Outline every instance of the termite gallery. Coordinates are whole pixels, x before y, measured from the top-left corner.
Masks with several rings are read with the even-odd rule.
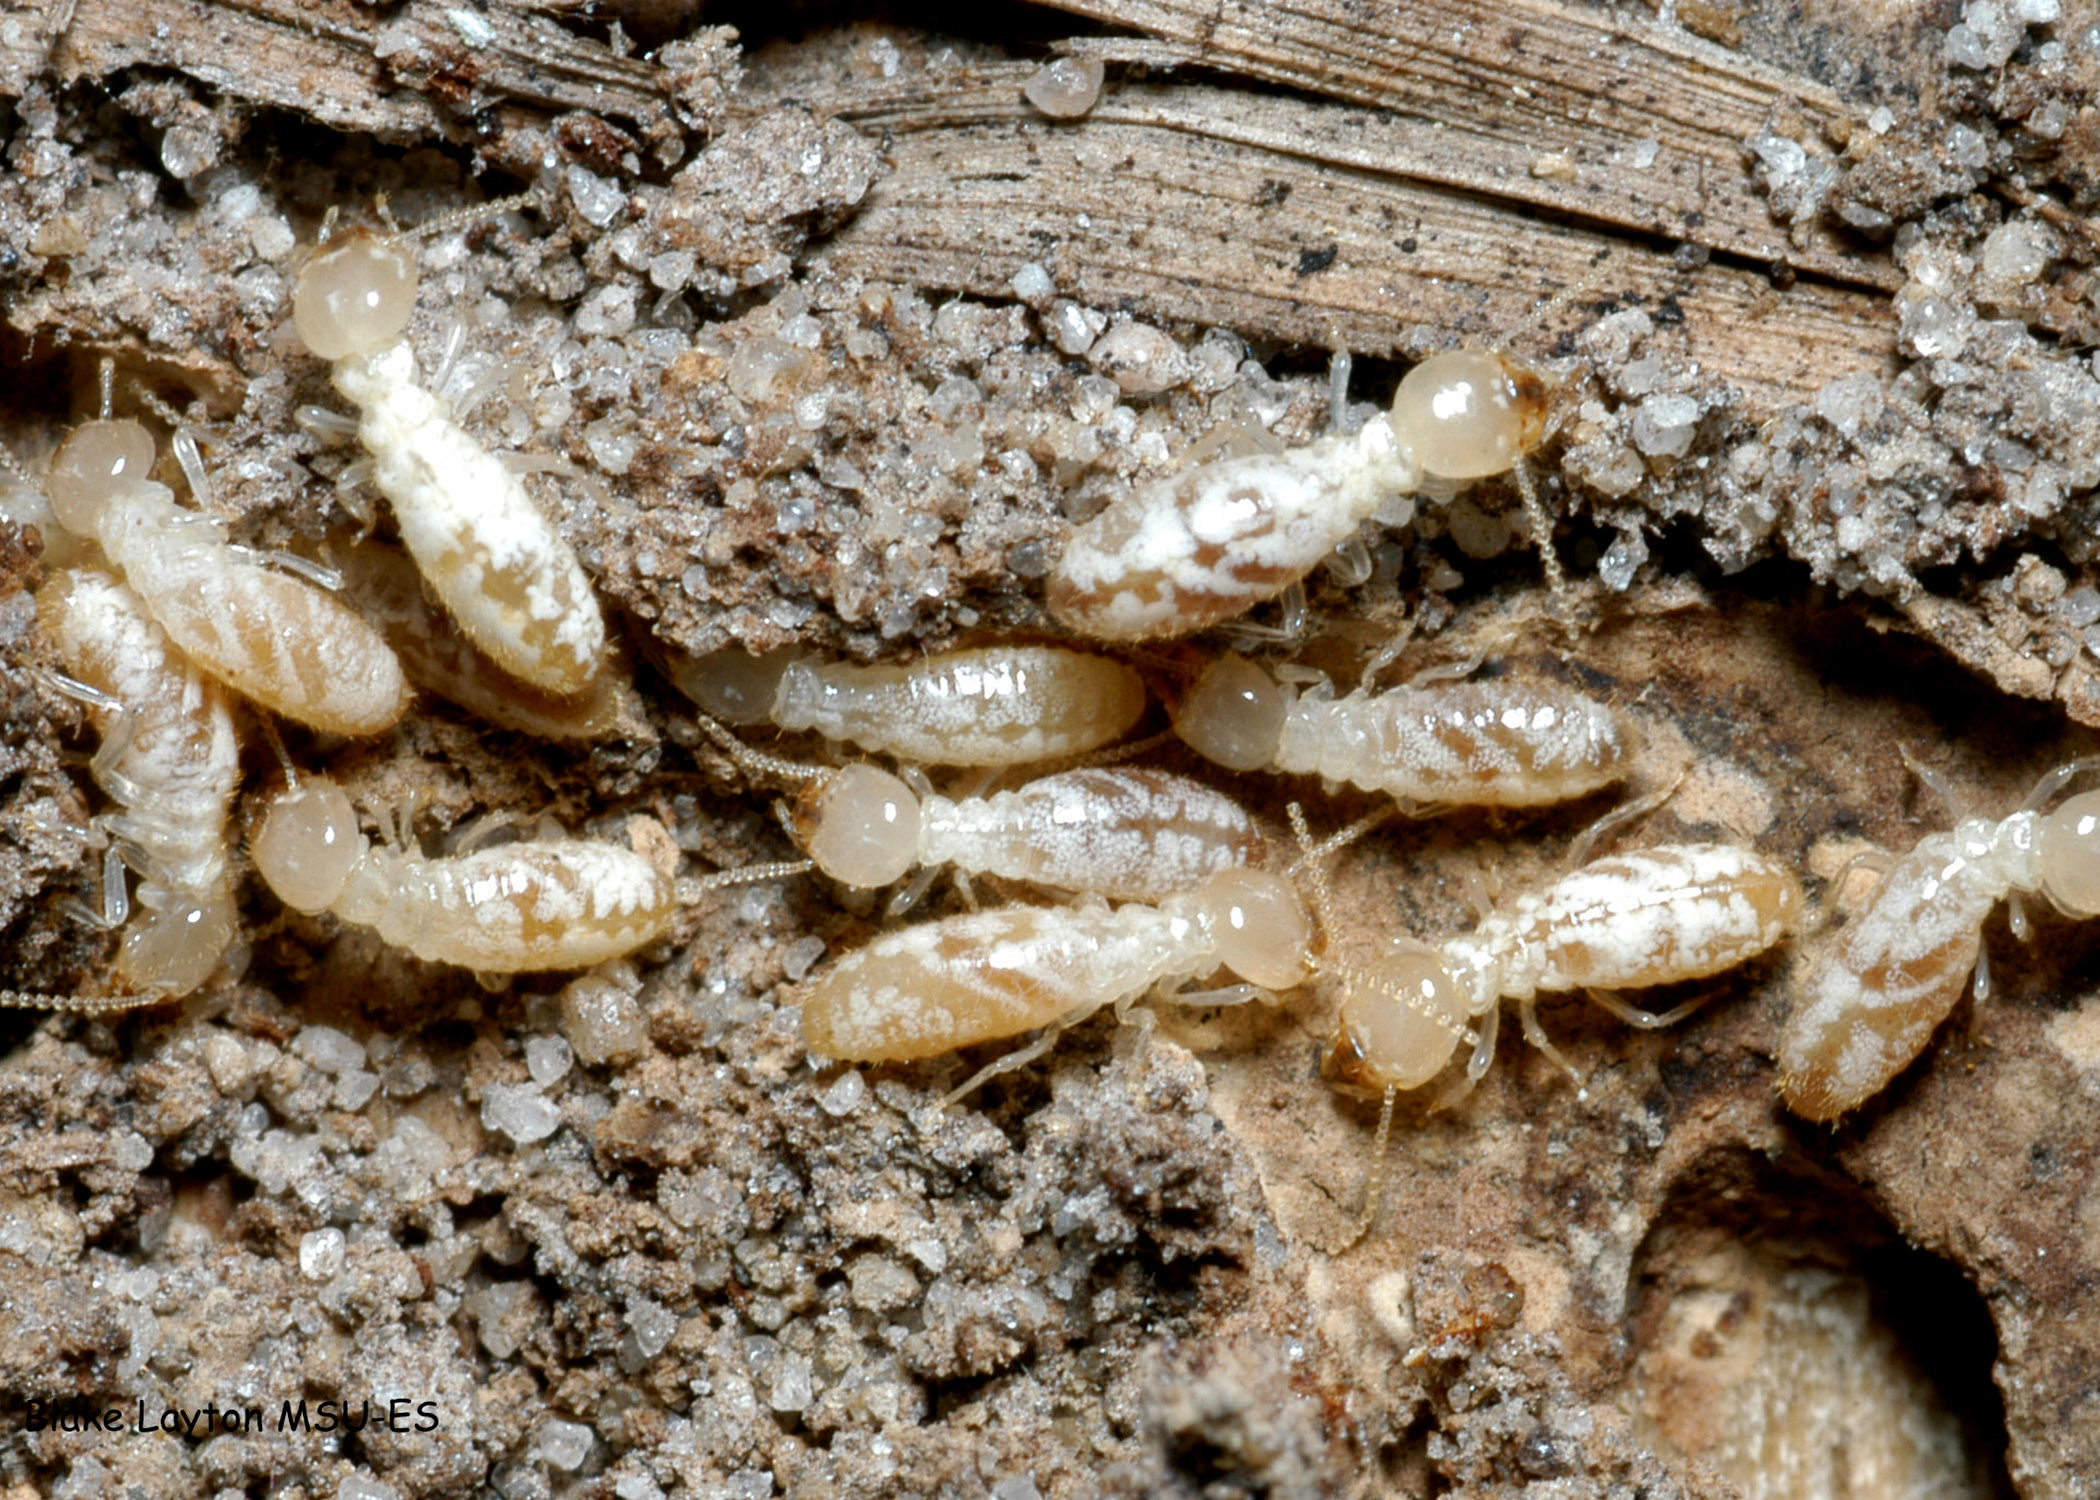
[[[2100,916],[2100,793],[2082,792],[2045,814],[2039,810],[2073,778],[2100,763],[2081,759],[2043,776],[2020,808],[2000,821],[1965,817],[1939,777],[1919,771],[1957,814],[1955,828],[1923,838],[1908,855],[1882,863],[1882,875],[1867,908],[1825,948],[1804,985],[1782,1033],[1778,1056],[1780,1093],[1789,1107],[1808,1120],[1829,1121],[1865,1103],[1917,1057],[1975,975],[1978,1001],[1987,998],[1988,974],[1981,942],[1983,923],[1997,903],[2011,896],[2014,933],[2026,938],[2030,926],[2019,895],[2041,893],[2063,914],[2082,919]]]

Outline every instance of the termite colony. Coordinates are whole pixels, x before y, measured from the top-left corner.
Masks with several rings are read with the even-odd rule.
[[[1388,500],[1513,475],[1556,599],[1564,592],[1547,518],[1523,462],[1550,434],[1550,383],[1514,358],[1470,349],[1431,356],[1405,375],[1387,412],[1284,451],[1201,458],[1123,495],[1077,529],[1046,578],[1046,614],[1085,645],[1006,641],[878,666],[732,651],[659,661],[747,781],[794,791],[781,816],[807,862],[681,878],[671,841],[541,837],[427,856],[408,808],[370,809],[384,836],[374,843],[341,786],[285,762],[244,855],[282,908],[373,929],[390,946],[489,976],[593,967],[666,936],[680,907],[719,883],[815,871],[853,892],[898,885],[896,918],[951,868],[970,911],[888,928],[817,975],[801,997],[810,1054],[838,1062],[899,1063],[1038,1032],[950,1092],[952,1099],[1041,1055],[1067,1027],[1149,997],[1200,1006],[1269,1002],[1317,980],[1332,1001],[1328,1073],[1339,1089],[1381,1099],[1381,1149],[1398,1096],[1455,1074],[1432,1103],[1455,1103],[1489,1068],[1506,1002],[1539,1052],[1573,1073],[1537,1022],[1537,996],[1578,990],[1635,1027],[1668,1026],[1696,1001],[1651,1013],[1615,992],[1706,979],[1773,950],[1799,926],[1805,899],[1792,871],[1759,852],[1710,842],[1666,844],[1595,859],[1435,943],[1404,938],[1372,957],[1351,950],[1328,889],[1327,863],[1377,815],[1320,844],[1293,801],[1294,839],[1273,838],[1225,791],[1168,769],[1114,760],[1162,688],[1174,737],[1215,766],[1350,784],[1418,817],[1453,808],[1534,809],[1590,798],[1630,776],[1638,730],[1621,710],[1570,688],[1500,680],[1335,689],[1222,650],[1192,666],[1152,645],[1224,625],[1360,546],[1359,531]],[[613,733],[633,694],[585,566],[508,464],[467,433],[452,400],[422,383],[406,333],[418,289],[412,238],[354,230],[326,241],[300,270],[292,314],[298,337],[357,416],[311,415],[313,429],[363,450],[343,476],[346,501],[377,490],[405,551],[360,535],[337,566],[246,552],[208,515],[209,475],[185,432],[172,443],[195,509],[151,477],[159,455],[146,426],[105,415],[74,430],[47,475],[51,577],[37,601],[62,691],[82,700],[101,741],[91,771],[116,808],[96,821],[107,848],[99,922],[124,929],[107,997],[6,994],[7,1003],[101,1010],[183,997],[238,957],[235,699],[338,737],[386,734],[420,685],[513,730],[582,743]],[[2095,912],[2091,794],[2041,815],[2060,778],[2004,823],[1963,822],[1890,870],[1881,901],[1826,954],[1782,1049],[1784,1098],[1812,1120],[1854,1109],[1914,1055],[1961,991],[1984,913],[2007,892],[2042,890],[2066,912]],[[784,755],[760,743],[767,731],[851,743],[898,766]],[[978,909],[970,878],[1064,894]],[[952,767],[970,782],[939,792],[927,767]]]

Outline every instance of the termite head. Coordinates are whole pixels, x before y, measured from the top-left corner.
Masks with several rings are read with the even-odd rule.
[[[1392,427],[1429,476],[1446,480],[1470,480],[1505,473],[1546,438],[1551,403],[1546,380],[1531,366],[1503,355],[1477,350],[1460,350],[1438,353],[1411,369],[1399,384],[1391,408]]]
[[[55,517],[65,529],[83,537],[93,537],[109,499],[149,482],[155,456],[154,442],[146,429],[135,421],[106,419],[86,422],[75,429],[58,450],[47,479],[47,491]]]
[[[1223,964],[1248,982],[1267,990],[1282,991],[1304,983],[1310,976],[1311,919],[1303,901],[1287,878],[1268,872],[1235,867],[1212,875],[1194,893],[1199,918],[1208,928]]]
[[[2065,800],[2042,819],[2036,837],[2042,890],[2065,914],[2086,919],[2100,914],[2100,792],[2086,792]]]
[[[1338,1022],[1336,1039],[1324,1063],[1323,1073],[1338,1089],[1374,1097],[1388,1090],[1411,1090],[1422,1086],[1443,1070],[1466,1035],[1467,1003],[1465,994],[1433,951],[1417,947],[1389,954],[1362,971],[1346,974],[1347,991]]]
[[[1172,715],[1173,732],[1200,755],[1226,768],[1242,771],[1266,768],[1276,759],[1290,700],[1282,687],[1259,666],[1236,654],[1228,654],[1205,668]]]
[[[273,800],[250,850],[259,874],[285,905],[309,914],[327,910],[343,892],[367,846],[348,795],[326,778],[310,777]]]
[[[809,784],[795,802],[793,835],[822,872],[847,885],[871,890],[900,879],[918,861],[920,842],[920,799],[896,776],[866,764],[852,764]]]
[[[381,351],[400,337],[413,311],[417,286],[417,270],[412,250],[403,242],[355,230],[318,250],[300,270],[294,291],[294,323],[300,338],[315,356],[331,362]]]
[[[219,888],[199,899],[179,897],[164,909],[153,909],[135,918],[125,927],[113,976],[122,990],[144,994],[185,995],[201,987],[219,966],[237,931],[237,913],[228,891]]]
[[[783,677],[804,655],[795,649],[756,654],[734,646],[699,656],[665,652],[665,669],[676,686],[716,719],[737,727],[770,722]]]

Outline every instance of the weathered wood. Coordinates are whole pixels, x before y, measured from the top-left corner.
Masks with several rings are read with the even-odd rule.
[[[1407,149],[1410,175],[1445,186],[1571,216],[1598,226],[1701,245],[1716,253],[1790,264],[1842,282],[1892,289],[1902,277],[1884,256],[1862,257],[1838,235],[1819,229],[1793,245],[1773,222],[1748,170],[1747,141],[1774,119],[1819,121],[1843,138],[1865,113],[1811,80],[1781,72],[1690,33],[1625,11],[1534,0],[1457,0],[1369,7],[1340,0],[1044,0],[1055,8],[1175,43],[1204,67],[1389,112],[1386,131]]]
[[[16,96],[39,75],[67,85],[136,68],[169,69],[242,101],[290,110],[334,128],[401,144],[448,136],[484,140],[532,117],[582,110],[655,139],[674,126],[661,70],[556,23],[560,5],[503,2],[468,9],[415,0],[402,9],[382,11],[340,0],[0,0],[0,95]]]
[[[1628,298],[1681,322],[1689,353],[1743,394],[1746,414],[1758,417],[1805,398],[1837,375],[1886,365],[1893,344],[1887,303],[1857,289],[1800,281],[1781,297],[1759,271],[1718,261],[1692,271],[1648,239],[1617,236],[1426,182],[1418,128],[1374,111],[1199,85],[1113,84],[1085,121],[1054,125],[1021,101],[1026,64],[949,70],[802,99],[885,135],[893,167],[852,222],[814,253],[826,265],[872,276],[1004,296],[1019,265],[1038,261],[1053,272],[1061,291],[1087,303],[1296,342],[1387,354],[1406,347],[1410,328],[1546,353],[1588,314],[1567,307],[1551,327],[1538,321],[1541,303],[1572,288],[1582,304]]]

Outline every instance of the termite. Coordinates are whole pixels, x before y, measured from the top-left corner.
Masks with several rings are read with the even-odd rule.
[[[1045,1052],[1062,1032],[1107,1006],[1121,1016],[1146,993],[1194,1004],[1233,1003],[1296,987],[1310,976],[1311,919],[1292,884],[1279,874],[1235,868],[1213,875],[1195,890],[1170,896],[1156,905],[1134,903],[1112,908],[1098,900],[1067,907],[1015,907],[964,914],[889,931],[842,958],[808,988],[802,1004],[803,1033],[811,1052],[831,1059],[876,1062],[926,1059],[971,1045],[1046,1027],[1040,1038],[979,1071],[943,1101],[961,1098],[991,1077],[1021,1066]],[[1177,985],[1212,975],[1223,967],[1246,984],[1194,993],[1176,993]]]
[[[1955,828],[1923,838],[1910,853],[1887,864],[1869,906],[1822,951],[1781,1034],[1778,1054],[1780,1095],[1791,1110],[1809,1121],[1831,1121],[1866,1102],[1917,1057],[1966,989],[1973,971],[1978,1001],[1988,998],[1989,981],[1980,938],[1983,923],[1997,903],[2011,896],[2013,931],[2024,940],[2030,929],[2019,895],[2039,892],[2068,917],[2100,917],[2100,792],[2080,793],[2045,814],[2040,810],[2068,781],[2100,763],[2081,759],[2043,775],[2017,811],[1998,821],[1963,817],[1950,787],[1924,767],[1912,766],[1956,813]]]
[[[409,694],[398,662],[379,635],[357,615],[315,584],[268,567],[246,550],[229,545],[215,519],[176,505],[171,491],[149,478],[156,450],[149,434],[136,421],[103,419],[84,423],[60,446],[47,479],[48,497],[59,524],[79,536],[95,539],[185,657],[244,696],[313,728],[350,735],[372,735],[392,726],[405,710]],[[207,483],[200,464],[185,464],[193,491],[203,501]]]
[[[676,910],[707,888],[798,873],[805,865],[770,865],[682,883],[644,853],[618,844],[575,837],[531,840],[444,856],[424,856],[403,819],[397,820],[390,846],[375,846],[362,832],[347,793],[326,777],[304,777],[272,799],[250,850],[258,872],[283,904],[306,914],[330,912],[345,922],[374,929],[383,940],[428,961],[460,965],[486,975],[582,969],[635,951],[667,932]]]
[[[1252,662],[1230,653],[1207,666],[1172,715],[1175,734],[1200,754],[1230,769],[1315,774],[1421,805],[1529,807],[1576,799],[1622,779],[1631,764],[1635,741],[1621,713],[1580,693],[1497,681],[1353,692],[1337,699],[1325,685],[1301,694],[1285,687]]]
[[[1108,658],[1055,646],[1004,645],[942,652],[903,665],[823,662],[793,652],[758,658],[734,648],[698,658],[679,657],[666,664],[675,683],[713,716],[735,723],[769,722],[786,731],[812,731],[914,764],[989,767],[1021,765],[1085,753],[1118,739],[1141,718],[1147,701],[1142,681],[1131,667]]]
[[[1612,993],[1717,975],[1772,949],[1799,926],[1805,901],[1799,880],[1787,866],[1754,851],[1724,844],[1682,844],[1605,856],[1481,919],[1473,931],[1448,938],[1435,948],[1407,941],[1361,971],[1336,962],[1322,965],[1339,978],[1345,991],[1325,1072],[1345,1092],[1383,1098],[1374,1156],[1382,1161],[1396,1094],[1424,1086],[1442,1072],[1465,1040],[1473,1042],[1463,1081],[1445,1103],[1469,1090],[1492,1064],[1502,1004],[1516,1002],[1526,1039],[1572,1076],[1574,1070],[1547,1038],[1535,1012],[1539,993],[1578,990],[1619,1018],[1643,1030],[1672,1026],[1702,1002],[1694,1000],[1662,1014],[1639,1010]],[[1347,1248],[1366,1232],[1377,1213],[1379,1193],[1373,1186]],[[1324,884],[1312,881],[1316,906],[1327,906]],[[1293,804],[1292,818],[1304,841],[1302,813]],[[1612,823],[1646,807],[1611,814]]]
[[[1122,767],[1083,768],[1054,774],[990,795],[949,798],[865,762],[834,768],[807,765],[755,752],[704,717],[701,725],[746,771],[802,785],[787,818],[790,834],[822,873],[849,886],[869,890],[901,880],[916,864],[925,870],[890,907],[894,916],[912,905],[941,866],[1117,900],[1149,902],[1195,887],[1212,874],[1258,860],[1264,842],[1250,815],[1232,799],[1204,784],[1164,771]]]
[[[98,820],[114,840],[105,863],[103,925],[124,927],[111,977],[116,995],[73,999],[7,992],[7,1004],[86,1010],[120,1009],[187,994],[208,979],[233,941],[238,927],[229,871],[228,809],[239,780],[238,746],[223,692],[176,651],[135,592],[105,571],[82,567],[57,573],[37,594],[38,616],[68,676],[59,685],[82,701],[103,738],[90,771],[121,809]],[[124,865],[140,875],[136,892],[126,897]]]
[[[638,723],[638,714],[629,714],[633,684],[613,654],[583,693],[566,696],[550,693],[512,675],[476,649],[426,593],[422,577],[410,559],[398,549],[371,541],[348,550],[341,559],[344,593],[381,632],[411,682],[499,727],[558,741],[596,741],[611,737],[626,724]]]
[[[1433,356],[1407,372],[1388,412],[1375,415],[1354,432],[1336,432],[1294,449],[1203,461],[1127,493],[1076,530],[1050,575],[1046,600],[1051,613],[1071,630],[1095,639],[1129,643],[1185,635],[1221,623],[1286,590],[1346,542],[1388,496],[1417,492],[1428,482],[1466,481],[1510,471],[1546,437],[1549,393],[1539,373],[1510,357],[1481,351],[1452,351]],[[1520,480],[1551,583],[1561,587],[1544,513],[1526,478]]]
[[[301,269],[294,290],[294,324],[309,351],[331,364],[331,383],[360,410],[355,433],[369,456],[371,481],[392,504],[403,542],[446,608],[474,643],[508,672],[548,692],[570,696],[587,690],[605,655],[606,631],[598,602],[574,551],[527,493],[517,473],[462,429],[445,400],[419,385],[414,352],[404,335],[416,301],[418,274],[414,253],[404,238],[354,230],[321,247]],[[475,211],[484,215],[512,205],[506,200]]]

